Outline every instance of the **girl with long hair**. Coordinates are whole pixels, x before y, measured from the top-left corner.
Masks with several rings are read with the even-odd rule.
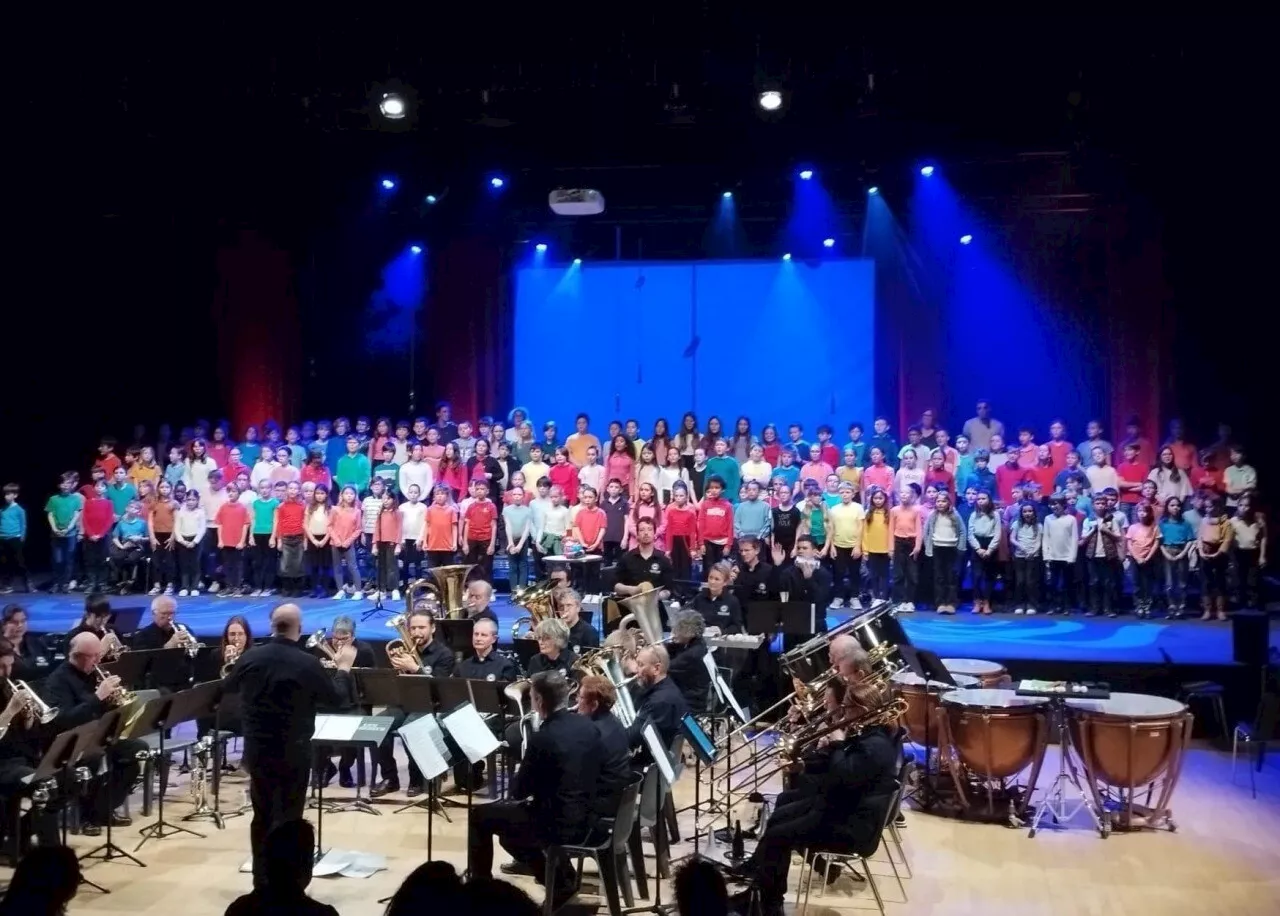
[[[755,439],[751,432],[751,427],[749,417],[741,416],[736,419],[734,432],[729,441],[731,453],[740,464],[750,459],[750,447],[755,443]]]
[[[664,458],[668,449],[672,444],[672,439],[669,430],[668,421],[664,418],[658,418],[653,425],[653,433],[648,443],[653,450],[655,455]]]
[[[721,420],[718,416],[713,415],[708,418],[706,429],[700,441],[700,445],[709,456],[714,453],[714,442],[724,436]]]
[[[456,503],[461,493],[467,490],[467,469],[465,464],[461,459],[459,449],[454,443],[450,442],[444,446],[439,468],[437,482],[449,487],[451,494],[451,500]]]
[[[1197,548],[1200,559],[1202,594],[1202,620],[1216,619],[1220,621],[1226,621],[1228,563],[1232,548],[1234,531],[1226,512],[1223,500],[1217,496],[1213,496],[1206,505],[1204,517],[1200,524],[1197,539]]]
[[[1157,491],[1157,499],[1161,505],[1166,505],[1169,499],[1176,498],[1184,503],[1192,493],[1193,489],[1188,474],[1177,466],[1173,449],[1165,445],[1159,452],[1156,466],[1149,472],[1148,479],[1156,483]]]
[[[665,531],[662,508],[657,499],[657,491],[654,485],[646,482],[637,485],[636,490],[637,495],[628,516],[626,532],[627,550],[634,549],[639,545],[636,536],[636,526],[641,519],[648,519],[652,521],[655,529],[655,547],[663,550]]]
[[[307,566],[310,589],[310,597],[317,598],[326,597],[323,582],[327,567],[331,565],[330,534],[329,525],[331,508],[328,502],[328,488],[317,484],[312,494],[312,498],[306,507],[304,520]]]
[[[760,444],[762,451],[762,457],[771,467],[776,468],[779,462],[782,445],[776,425],[768,422],[761,432]]]
[[[687,470],[692,468],[694,459],[694,452],[700,445],[701,437],[697,427],[697,416],[691,412],[686,412],[682,417],[680,430],[676,434],[673,445],[679,449],[681,465]]]
[[[880,488],[873,488],[869,494],[867,512],[863,529],[863,551],[866,555],[870,594],[874,600],[886,600],[889,596],[889,582],[891,543],[890,530],[890,506],[887,492]]]
[[[982,490],[978,495],[969,521],[968,532],[969,547],[974,551],[974,560],[972,564],[974,601],[973,613],[992,614],[991,600],[999,568],[999,549],[1001,541],[1001,520],[990,494]]]

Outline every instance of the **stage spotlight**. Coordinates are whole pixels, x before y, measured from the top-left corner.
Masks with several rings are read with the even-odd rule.
[[[393,179],[385,178],[380,181],[382,189],[389,191],[394,189],[396,187],[396,183]]]
[[[582,263],[582,259],[580,258],[574,258],[572,263],[576,266],[580,266]]]
[[[799,179],[806,181],[811,180],[814,174],[813,170],[809,169],[804,169],[799,172]]]
[[[972,241],[974,237],[970,234],[966,234],[961,236],[959,240],[960,244],[965,245],[969,245]]]
[[[415,244],[415,245],[410,246],[410,252],[415,255],[421,254],[423,250],[421,246]]]
[[[834,247],[835,243],[835,238],[825,238],[822,243],[825,248],[830,248]]]
[[[494,175],[489,182],[490,186],[494,189],[502,189],[505,185],[505,179]]]
[[[873,196],[878,195],[879,191],[878,186],[870,186],[867,192],[869,196]]]
[[[785,253],[782,257],[782,261],[791,261],[793,256],[789,253]]]
[[[545,253],[548,247],[546,243],[536,243],[535,250],[539,253]]]
[[[732,199],[733,195],[732,191],[724,191],[722,194],[722,198],[726,200]]]
[[[425,202],[429,205],[433,205],[438,202],[438,198],[435,195],[429,194],[425,198]]]
[[[920,169],[920,174],[924,177],[931,177],[934,173],[935,168],[931,165],[926,165]]]
[[[760,93],[758,97],[758,103],[761,108],[766,111],[776,111],[782,107],[783,101],[781,92],[774,90],[767,90]]]
[[[405,118],[407,111],[407,105],[402,97],[394,93],[384,93],[379,103],[379,110],[384,117],[393,120],[399,120]]]

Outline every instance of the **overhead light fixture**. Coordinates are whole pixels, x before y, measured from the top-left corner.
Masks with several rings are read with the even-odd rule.
[[[722,193],[722,198],[726,200],[732,199],[733,195],[733,192],[727,190]]]
[[[879,191],[878,186],[870,186],[867,192],[869,196],[873,196],[878,195]]]
[[[926,165],[920,169],[920,174],[924,177],[930,177],[934,174],[935,168],[931,165]]]
[[[505,185],[505,180],[497,175],[489,179],[490,186],[495,190],[503,188]]]
[[[535,246],[535,250],[539,253],[545,253],[549,246],[545,243],[537,243]]]
[[[400,120],[406,116],[408,107],[403,97],[396,93],[384,93],[379,102],[379,111],[385,117],[391,120]]]
[[[582,263],[582,259],[580,258],[574,258],[572,263],[576,266],[580,266]]]
[[[415,244],[415,245],[410,246],[410,251],[413,255],[417,255],[421,254],[423,250],[421,246]]]
[[[834,247],[835,243],[835,238],[825,238],[822,243],[824,247],[829,249]]]
[[[969,245],[972,241],[974,237],[970,234],[963,234],[959,240],[960,244],[965,245]]]
[[[382,189],[387,191],[394,190],[396,183],[392,178],[385,178],[381,180],[380,185]]]
[[[799,179],[806,181],[811,180],[814,174],[813,170],[809,169],[804,169],[799,172]]]
[[[782,256],[782,260],[788,262],[792,260],[792,256],[790,253],[786,253]]]
[[[759,93],[758,99],[758,103],[761,109],[770,112],[779,110],[783,104],[783,100],[782,93],[777,90],[766,90]]]

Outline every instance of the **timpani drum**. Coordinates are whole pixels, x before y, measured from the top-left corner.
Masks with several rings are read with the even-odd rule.
[[[910,671],[899,671],[891,677],[892,692],[905,701],[906,708],[901,721],[912,742],[921,745],[939,745],[939,736],[931,718],[938,707],[939,698],[945,693],[956,688],[952,685],[936,681],[925,682],[924,678]],[[976,678],[964,675],[953,675],[953,679],[963,688],[975,688],[979,686]]]
[[[1049,730],[1048,701],[1044,698],[1018,696],[1013,689],[973,688],[949,691],[941,696],[938,721],[943,740],[941,745],[949,751],[949,764],[957,789],[967,809],[969,805],[966,789],[976,781],[987,796],[987,816],[996,814],[996,796],[1010,798],[1014,814],[1020,817],[1034,789],[1043,760]],[[1007,784],[1030,766],[1031,771],[1026,788],[1013,794]]]
[[[1183,753],[1190,739],[1193,717],[1183,703],[1163,697],[1115,692],[1107,700],[1065,699],[1071,742],[1084,769],[1098,810],[1119,809],[1118,830],[1165,826],[1175,830],[1169,805],[1180,775]],[[1141,804],[1135,800],[1139,794],[1146,794]]]
[[[968,658],[945,658],[940,660],[946,670],[953,675],[961,674],[977,678],[982,688],[1000,688],[1007,687],[1009,683],[1007,668],[995,662],[985,660]]]

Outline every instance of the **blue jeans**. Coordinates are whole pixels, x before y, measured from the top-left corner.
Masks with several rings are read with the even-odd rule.
[[[527,544],[525,548],[514,554],[508,554],[508,580],[509,588],[513,591],[518,588],[524,587],[528,583],[529,563],[529,554]]]
[[[1178,560],[1164,560],[1164,570],[1167,600],[1169,609],[1184,610],[1186,605],[1186,597],[1188,574],[1188,558],[1184,556]]]
[[[74,573],[74,564],[77,542],[76,535],[56,536],[50,538],[53,581],[52,584],[57,587],[67,587]]]

